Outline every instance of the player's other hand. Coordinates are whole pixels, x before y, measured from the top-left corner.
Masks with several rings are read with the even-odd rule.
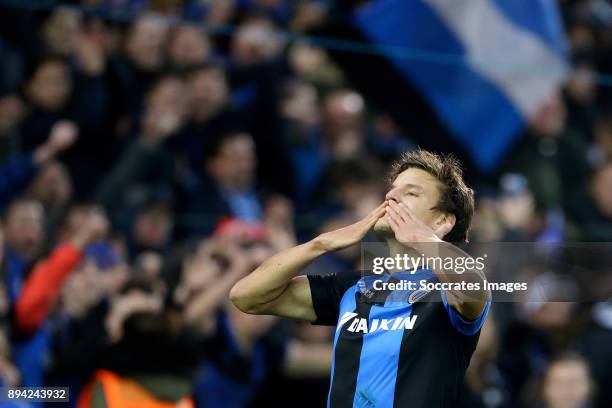
[[[404,203],[399,203],[390,199],[385,208],[385,216],[388,223],[394,232],[397,241],[402,244],[412,246],[416,243],[437,242],[441,241],[440,236],[444,236],[448,231],[448,225],[439,226],[439,230],[434,230],[416,217]]]
[[[324,251],[337,251],[353,245],[362,240],[367,233],[376,223],[379,219],[385,215],[386,201],[372,211],[365,217],[358,222],[336,230],[324,233],[315,238],[314,242],[317,247]]]

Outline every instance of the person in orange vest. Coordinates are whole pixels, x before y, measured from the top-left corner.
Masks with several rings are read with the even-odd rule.
[[[163,396],[153,391],[155,388],[146,386],[134,379],[128,377],[124,377],[107,370],[101,369],[95,373],[91,383],[81,394],[77,406],[79,408],[194,408],[195,406],[191,397],[178,395],[172,396],[169,395]]]
[[[106,319],[106,328],[110,343],[100,353],[96,370],[80,394],[77,403],[78,408],[168,408],[175,407],[187,408],[195,407],[190,397],[192,389],[191,385],[192,367],[206,348],[199,338],[176,326],[168,312],[163,309],[162,298],[144,281],[134,280],[129,282],[118,297],[112,301],[111,308]]]

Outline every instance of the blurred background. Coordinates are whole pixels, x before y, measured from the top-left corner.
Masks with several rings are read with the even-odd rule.
[[[0,382],[5,386],[70,386],[70,403],[61,406],[98,407],[197,407],[324,406],[328,394],[332,329],[240,313],[227,300],[230,287],[271,254],[363,217],[383,199],[388,165],[403,152],[419,146],[456,155],[465,163],[465,176],[477,192],[477,209],[470,238],[474,242],[608,242],[612,240],[612,5],[606,0],[408,0],[343,1],[321,0],[17,0],[0,2],[0,208],[2,212],[0,266]],[[494,305],[465,379],[462,407],[604,408],[612,406],[612,302],[524,302]],[[359,247],[321,258],[307,272],[324,273],[354,268],[360,259]],[[532,279],[541,287],[581,291],[570,277],[546,269]],[[40,403],[0,402],[1,407],[39,407]]]

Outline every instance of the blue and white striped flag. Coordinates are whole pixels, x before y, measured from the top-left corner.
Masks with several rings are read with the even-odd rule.
[[[360,30],[383,50],[397,70],[422,94],[452,134],[465,146],[480,169],[486,171],[492,170],[520,134],[529,119],[560,85],[569,73],[562,26],[555,0],[375,0],[357,11],[355,21]]]

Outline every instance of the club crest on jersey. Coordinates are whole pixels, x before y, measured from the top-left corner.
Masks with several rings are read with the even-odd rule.
[[[358,317],[358,314],[353,312],[345,312],[338,322],[338,329],[342,328],[345,324],[349,323],[346,330],[355,333],[372,333],[376,331],[383,331],[402,330],[413,329],[417,319],[417,315],[406,317],[400,317],[388,319],[372,319],[370,324],[367,318]]]
[[[428,290],[423,290],[419,289],[421,290],[416,290],[412,292],[408,298],[408,304],[412,304],[417,302],[426,296],[432,291]]]

